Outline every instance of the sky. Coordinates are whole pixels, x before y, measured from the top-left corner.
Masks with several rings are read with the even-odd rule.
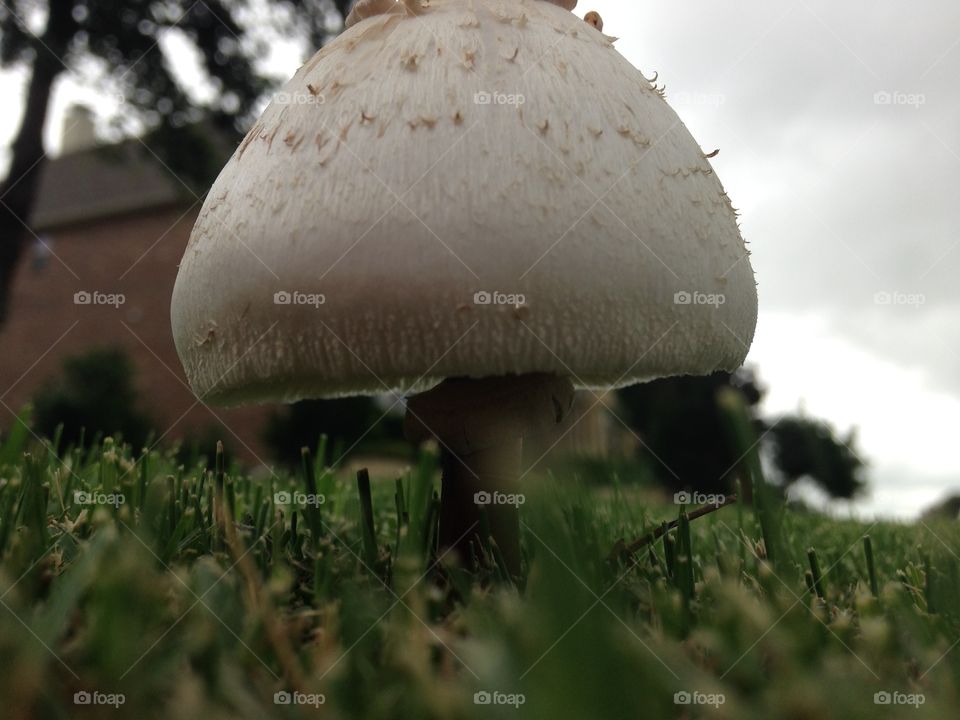
[[[576,14],[598,10],[619,51],[650,78],[657,72],[670,102],[705,150],[721,149],[713,164],[739,212],[759,284],[760,314],[756,338],[748,359],[769,391],[762,408],[768,417],[799,410],[827,421],[843,434],[855,428],[860,455],[869,463],[870,496],[835,511],[860,515],[910,518],[960,486],[960,456],[954,445],[960,423],[960,241],[960,2],[932,0],[911,4],[886,0],[742,0],[722,2],[715,0],[582,0]],[[59,81],[46,131],[48,149],[56,153],[65,109],[74,101],[96,105],[104,127],[118,106],[107,91],[92,89],[80,74]],[[274,43],[263,64],[280,79],[292,75],[303,59],[295,44]],[[180,73],[203,92],[190,55],[173,32],[161,45]],[[0,93],[22,97],[24,75],[0,72]],[[0,145],[7,146],[19,120],[16,113],[1,113]]]

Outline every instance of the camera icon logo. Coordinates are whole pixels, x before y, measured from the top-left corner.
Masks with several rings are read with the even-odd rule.
[[[292,500],[292,496],[290,492],[284,491],[274,493],[274,504],[279,505],[287,505],[291,504]]]
[[[87,505],[92,503],[92,498],[90,494],[84,491],[74,491],[74,504],[79,505]]]
[[[692,696],[690,692],[684,691],[680,691],[674,694],[674,703],[677,705],[690,705],[692,701]]]
[[[474,100],[475,104],[480,105],[490,105],[492,102],[492,94],[488,92],[482,91],[474,94]]]
[[[279,291],[274,294],[274,304],[279,305],[290,305],[292,302],[292,293],[285,291]]]
[[[685,491],[681,491],[674,495],[674,503],[680,505],[688,505],[693,503],[693,499],[690,493]]]
[[[891,105],[893,102],[893,94],[888,91],[879,91],[874,94],[874,103],[877,105]]]
[[[92,294],[87,291],[79,291],[74,294],[73,299],[74,304],[79,305],[88,305],[92,303]]]
[[[677,305],[688,305],[692,304],[693,300],[692,294],[686,291],[681,291],[674,294],[674,303]]]
[[[493,300],[492,293],[485,291],[479,291],[474,294],[474,304],[479,305],[488,305],[492,304]]]
[[[91,704],[92,700],[91,692],[86,691],[79,691],[74,693],[73,700],[75,705],[87,705]]]
[[[877,705],[890,705],[892,702],[892,696],[890,692],[885,691],[881,691],[874,694],[874,703]]]
[[[492,696],[490,692],[484,691],[479,691],[474,694],[474,704],[479,705],[487,705],[491,704],[492,700]]]
[[[479,506],[483,506],[490,505],[493,499],[490,493],[486,491],[480,491],[474,494],[474,503]]]
[[[279,691],[274,693],[274,704],[279,705],[290,705],[292,702],[292,696],[290,692],[284,691]]]

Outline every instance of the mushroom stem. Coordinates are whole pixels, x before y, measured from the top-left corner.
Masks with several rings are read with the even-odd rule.
[[[519,506],[523,501],[519,485],[524,437],[531,434],[544,434],[562,420],[572,404],[574,388],[568,379],[546,374],[530,374],[480,379],[450,378],[433,389],[409,399],[405,423],[406,436],[416,443],[433,437],[441,446],[442,483],[439,538],[441,549],[453,549],[462,565],[470,562],[470,541],[480,534],[481,507],[485,512],[491,536],[498,546],[510,572],[517,576],[521,570]]]
[[[520,497],[520,482],[522,441],[519,437],[512,441],[506,441],[500,446],[468,454],[457,455],[442,447],[441,454],[442,483],[439,532],[439,544],[442,549],[453,548],[462,563],[469,560],[470,543],[481,535],[481,507],[485,512],[491,537],[495,540],[512,575],[519,575],[521,568],[519,530],[519,511],[516,503],[492,501],[496,499]]]

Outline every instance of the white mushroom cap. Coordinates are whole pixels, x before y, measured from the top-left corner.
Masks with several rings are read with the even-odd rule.
[[[736,369],[752,343],[758,309],[754,277],[731,203],[699,146],[655,87],[597,32],[571,13],[545,0],[430,0],[414,14],[393,11],[361,20],[314,56],[271,103],[218,177],[203,206],[179,271],[171,307],[174,338],[188,377],[198,395],[227,404],[428,389],[447,377],[483,377],[540,372],[569,376],[577,386],[613,387],[661,377]]]

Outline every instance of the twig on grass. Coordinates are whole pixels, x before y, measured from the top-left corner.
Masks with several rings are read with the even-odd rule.
[[[664,523],[654,531],[628,544],[622,540],[618,540],[611,553],[610,559],[630,559],[635,553],[653,543],[672,530],[679,526],[679,519]],[[726,506],[736,503],[738,498],[736,494],[719,497],[718,502],[703,506],[687,514],[687,521],[692,521],[710,514]]]

